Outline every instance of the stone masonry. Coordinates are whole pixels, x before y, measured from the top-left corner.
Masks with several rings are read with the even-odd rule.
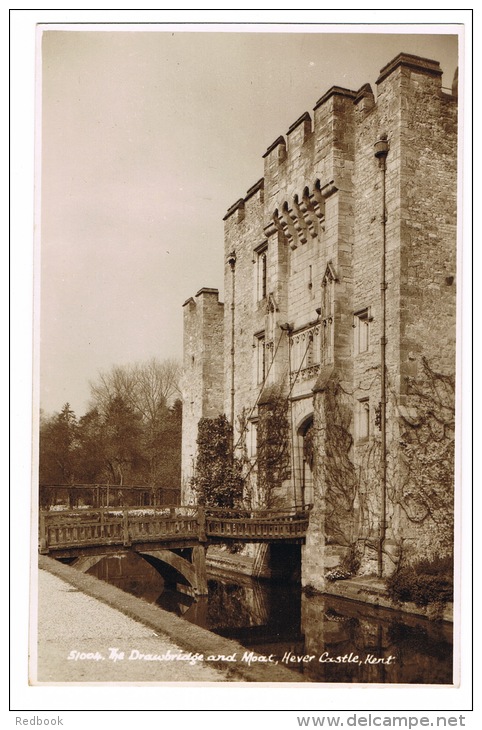
[[[264,176],[225,214],[225,308],[218,301],[217,290],[203,289],[184,305],[184,376],[183,471],[185,495],[195,462],[195,441],[199,417],[225,413],[234,424],[234,442],[244,459],[247,498],[253,506],[312,506],[309,529],[302,557],[302,584],[323,591],[325,573],[351,554],[361,574],[388,574],[409,555],[425,556],[450,550],[453,509],[453,449],[456,295],[457,97],[442,91],[440,65],[435,61],[401,53],[380,71],[376,96],[368,83],[357,91],[335,86],[320,97],[311,114],[305,112],[264,153]],[[260,487],[270,480],[261,471],[259,432],[279,401],[286,403],[285,416],[289,424],[288,467],[270,492]]]
[[[189,479],[194,471],[196,452],[197,426],[201,417],[214,418],[223,412],[223,322],[224,306],[219,301],[219,293],[217,289],[203,288],[195,296],[184,303],[184,326],[182,391],[183,395],[182,464],[182,504],[189,504],[193,502],[193,495],[190,488]]]

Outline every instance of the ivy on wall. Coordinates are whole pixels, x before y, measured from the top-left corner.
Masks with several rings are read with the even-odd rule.
[[[331,382],[325,390],[323,427],[321,434],[323,441],[323,480],[325,485],[326,503],[325,524],[329,540],[345,547],[352,545],[355,539],[354,508],[355,498],[358,492],[358,481],[352,455],[353,438],[351,432],[352,406],[351,401],[338,382]]]
[[[455,377],[437,372],[423,357],[418,375],[407,379],[406,395],[401,399],[391,388],[389,394],[387,424],[389,431],[387,458],[387,526],[392,528],[389,542],[385,546],[384,554],[396,571],[418,559],[451,558],[453,552],[454,506],[453,502],[454,462]],[[348,548],[361,562],[364,573],[372,570],[378,547],[380,519],[380,442],[376,421],[373,436],[364,443],[354,443],[352,435],[353,394],[344,390],[340,383],[334,381],[326,387],[316,430],[317,480],[322,484],[325,501],[325,526],[327,542]]]
[[[240,505],[243,494],[243,481],[241,473],[241,464],[239,460],[233,457],[233,439],[232,428],[225,415],[221,415],[214,419],[206,418],[200,419],[198,427],[196,471],[191,483],[197,494],[199,504],[221,507],[232,508]]]
[[[454,523],[454,476],[455,378],[435,371],[426,359],[422,358],[421,374],[416,378],[409,378],[406,384],[411,409],[400,409],[400,437],[399,441],[403,467],[393,497],[412,523],[424,524],[423,538],[418,541],[418,547],[427,557],[436,558],[453,555]]]
[[[265,507],[275,507],[281,496],[277,492],[285,480],[289,479],[291,475],[290,444],[290,425],[288,415],[289,410],[287,397],[281,395],[277,388],[273,388],[265,398],[263,404],[259,406],[258,439],[258,492]]]

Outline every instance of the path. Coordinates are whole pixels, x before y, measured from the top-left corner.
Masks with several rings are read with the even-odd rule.
[[[84,683],[107,682],[146,683],[183,682],[208,683],[231,682],[300,682],[300,677],[281,666],[243,660],[243,655],[251,653],[236,642],[216,635],[104,582],[45,556],[39,558],[38,585],[38,642],[32,632],[31,683]],[[232,663],[225,658],[233,656],[236,660]],[[144,659],[146,655],[161,658]]]

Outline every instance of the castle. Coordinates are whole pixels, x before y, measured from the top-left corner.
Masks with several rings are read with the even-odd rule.
[[[225,304],[220,303],[217,289],[203,288],[184,304],[183,503],[194,500],[190,482],[196,468],[198,420],[225,414],[233,428],[235,452],[245,475],[245,502],[253,508],[311,506],[309,528],[302,554],[302,583],[322,591],[327,570],[354,562],[359,573],[388,575],[405,560],[450,553],[453,539],[453,483],[456,302],[457,128],[457,90],[442,91],[442,71],[437,61],[401,53],[379,72],[376,97],[368,83],[357,91],[334,86],[269,146],[264,155],[264,176],[230,207],[225,216]]]

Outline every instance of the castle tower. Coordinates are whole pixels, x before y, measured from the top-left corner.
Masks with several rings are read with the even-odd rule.
[[[357,91],[335,85],[319,98],[311,114],[305,111],[264,153],[264,175],[225,214],[225,312],[215,290],[203,289],[185,304],[185,423],[183,427],[183,479],[192,475],[198,418],[226,413],[233,421],[237,449],[247,460],[251,506],[298,508],[313,505],[302,560],[302,584],[324,591],[326,572],[356,554],[360,572],[389,575],[407,554],[425,557],[451,549],[451,521],[453,517],[453,444],[456,296],[457,96],[442,90],[442,71],[437,61],[401,53],[380,70],[376,96],[367,83]]]
[[[194,473],[196,457],[196,443],[199,420],[204,417],[215,418],[223,412],[223,314],[224,306],[219,300],[219,293],[217,289],[201,288],[194,297],[187,300],[184,304],[183,376],[182,381],[183,407],[182,440],[182,473],[181,504],[189,504],[193,497],[190,487],[190,480]]]

